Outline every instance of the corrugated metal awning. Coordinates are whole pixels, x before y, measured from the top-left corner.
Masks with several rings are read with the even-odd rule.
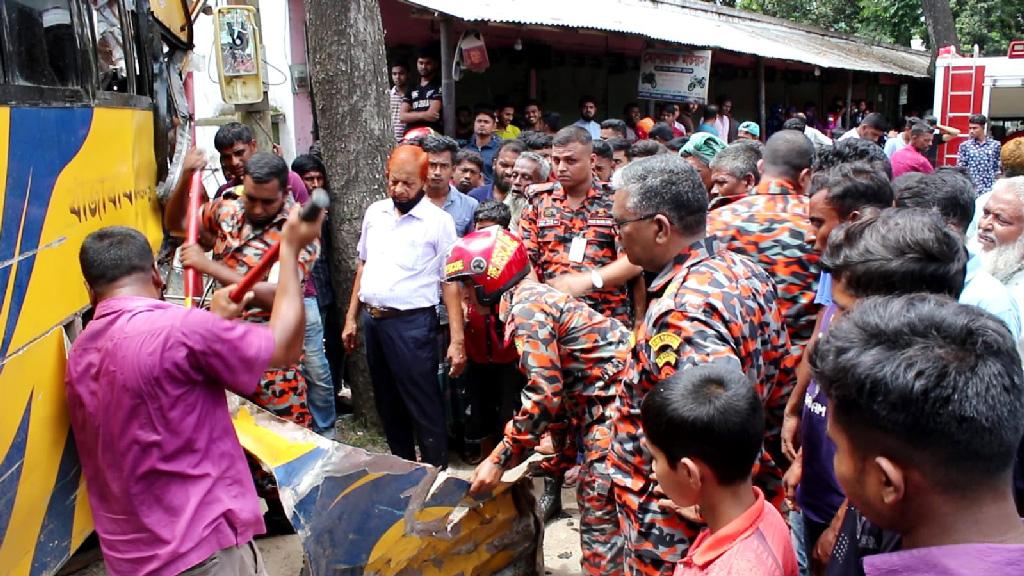
[[[453,16],[462,20],[578,28],[639,35],[655,40],[700,47],[716,48],[775,59],[794,61],[828,68],[885,73],[919,77],[927,77],[930,53],[892,46],[873,44],[863,40],[744,11],[725,8],[693,0],[402,0],[408,3]]]

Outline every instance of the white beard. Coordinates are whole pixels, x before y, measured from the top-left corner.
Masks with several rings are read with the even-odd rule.
[[[1019,273],[1024,271],[1024,233],[1014,243],[998,245],[994,248],[980,253],[985,270],[1002,283],[1007,284]]]

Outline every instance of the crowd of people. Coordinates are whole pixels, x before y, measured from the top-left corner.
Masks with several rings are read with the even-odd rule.
[[[238,305],[220,289],[207,313],[158,302],[163,284],[144,236],[127,228],[107,228],[88,236],[79,255],[96,314],[71,349],[67,379],[72,420],[104,556],[113,573],[260,573],[262,563],[251,539],[271,522],[285,522],[269,476],[244,457],[230,429],[222,388],[233,390],[280,417],[331,437],[335,390],[324,343],[366,353],[378,413],[390,451],[403,458],[447,468],[452,437],[475,468],[469,493],[483,498],[499,485],[502,473],[539,451],[547,456],[534,473],[546,477],[540,506],[546,518],[557,510],[562,483],[577,484],[583,571],[589,574],[1014,574],[1024,572],[1024,476],[1014,474],[1024,428],[1024,375],[1018,350],[1024,305],[1024,138],[1001,146],[986,134],[986,118],[974,115],[956,167],[935,167],[934,147],[959,135],[954,129],[913,117],[886,140],[886,119],[865,109],[848,132],[796,114],[768,135],[756,123],[733,121],[729,99],[707,106],[667,104],[656,123],[631,104],[622,118],[599,121],[595,99],[580,98],[580,120],[563,128],[534,101],[525,104],[520,127],[515,106],[477,106],[463,141],[440,134],[441,107],[435,62],[426,54],[417,60],[420,83],[411,88],[405,67],[393,66],[392,110],[397,144],[385,168],[388,196],[367,207],[355,245],[326,247],[322,222],[302,222],[297,211],[313,189],[330,185],[317,155],[302,155],[291,164],[258,146],[244,125],[226,124],[213,140],[227,181],[202,208],[199,243],[182,246],[181,261],[229,288],[275,244],[282,245],[279,266]],[[340,327],[323,329],[333,295],[322,254],[330,249],[352,254],[359,264]],[[188,196],[182,183],[166,203],[163,223],[173,233],[183,233]],[[144,495],[155,489],[179,496],[175,510],[152,507]],[[198,151],[188,157],[183,183],[206,163]],[[268,499],[269,515],[261,521],[256,494]]]
[[[885,129],[868,113],[860,125],[830,145],[819,148],[801,125],[786,126],[764,143],[741,139],[729,145],[710,133],[690,136],[675,155],[658,147],[649,159],[625,153],[605,185],[600,175],[601,145],[580,125],[556,132],[550,149],[521,168],[515,141],[501,143],[515,171],[548,162],[552,182],[521,187],[496,180],[487,191],[511,208],[522,195],[526,204],[518,218],[486,218],[454,245],[439,279],[462,282],[470,312],[500,325],[519,354],[523,404],[505,426],[504,436],[475,471],[471,491],[486,494],[505,471],[549,440],[556,456],[542,468],[556,480],[577,463],[583,571],[598,574],[698,574],[731,568],[740,573],[877,573],[914,568],[910,573],[1012,573],[1024,558],[1024,537],[1013,498],[1022,495],[1012,473],[1023,429],[1018,415],[990,420],[991,401],[1021,406],[1020,338],[1024,252],[1019,218],[1024,216],[1024,172],[1019,141],[994,149],[997,178],[990,191],[977,163],[935,169],[927,159],[934,128],[909,118],[903,147],[879,145]],[[974,496],[992,504],[972,517],[988,526],[988,536],[971,536],[951,526]],[[971,117],[971,138],[960,150],[987,143],[984,117]],[[981,454],[999,465],[985,473],[959,472]],[[986,384],[966,382],[990,368],[1001,375]],[[954,570],[943,564],[946,554],[973,559]],[[472,390],[492,390],[494,378],[469,382]],[[415,141],[430,157],[437,135]],[[999,457],[978,445],[990,441],[1000,446]],[[950,394],[968,388],[977,392],[969,399]]]

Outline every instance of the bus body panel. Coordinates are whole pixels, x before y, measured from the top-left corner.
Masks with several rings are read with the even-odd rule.
[[[156,250],[163,236],[155,191],[156,177],[152,111],[127,108],[56,108],[0,107],[0,178],[4,192],[0,200],[0,289],[3,295],[0,322],[2,328],[0,382],[5,398],[0,419],[0,574],[46,574],[54,572],[93,529],[74,443],[70,434],[63,378],[66,354],[65,326],[90,304],[77,262],[77,250],[88,233],[109,225],[127,225],[144,232]]]

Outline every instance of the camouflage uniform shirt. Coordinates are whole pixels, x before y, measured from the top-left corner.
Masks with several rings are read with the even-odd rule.
[[[623,254],[619,236],[612,214],[613,193],[608,187],[591,188],[583,202],[577,208],[571,208],[565,191],[557,182],[532,186],[529,204],[523,211],[519,225],[519,231],[528,252],[531,261],[541,280],[546,282],[563,274],[587,272],[614,262]],[[614,318],[628,326],[632,324],[632,312],[628,284],[614,288],[592,291],[581,298],[585,303],[608,317]],[[573,261],[571,251],[573,238],[585,238],[586,244],[580,262]]]
[[[520,462],[539,441],[543,431],[550,429],[557,448],[564,448],[570,422],[580,431],[584,441],[582,448],[587,461],[605,455],[610,439],[610,419],[619,380],[629,367],[632,337],[630,331],[615,319],[605,317],[578,300],[544,284],[527,280],[520,283],[503,296],[498,314],[506,324],[506,338],[514,342],[520,354],[520,368],[528,378],[523,393],[523,407],[508,426],[496,459],[499,466],[509,468]]]
[[[808,219],[808,199],[794,189],[789,182],[778,179],[766,179],[759,184],[755,193],[735,199],[727,204],[709,212],[707,228],[709,236],[715,236],[724,244],[725,248],[754,260],[772,277],[778,291],[779,303],[795,353],[799,353],[812,334],[818,307],[814,302],[818,272],[818,256],[813,249],[813,232]]]
[[[779,437],[783,408],[795,381],[796,358],[790,351],[790,343],[776,299],[775,287],[766,273],[751,260],[726,250],[713,238],[704,238],[680,253],[655,279],[650,288],[654,296],[642,325],[638,328],[634,352],[635,378],[623,379],[617,402],[610,458],[611,475],[617,491],[624,490],[635,512],[640,509],[639,527],[634,525],[635,541],[655,547],[649,552],[668,562],[678,562],[685,553],[688,540],[697,534],[696,526],[686,526],[678,516],[667,515],[669,526],[643,518],[648,512],[658,510],[655,483],[650,479],[652,460],[642,442],[640,410],[644,397],[656,384],[683,367],[708,363],[720,359],[732,359],[748,376],[764,404],[766,417],[765,449],[753,478],[770,501],[781,501],[781,470],[775,462],[781,451]]]

